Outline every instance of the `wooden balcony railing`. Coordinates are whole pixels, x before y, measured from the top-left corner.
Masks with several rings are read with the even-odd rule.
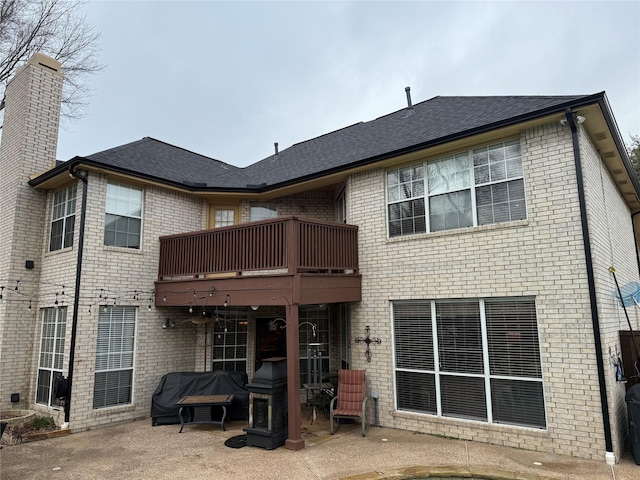
[[[159,280],[183,277],[195,277],[217,274],[262,274],[316,272],[333,274],[358,273],[358,226],[327,222],[297,217],[279,217],[279,218],[200,231],[160,237]]]

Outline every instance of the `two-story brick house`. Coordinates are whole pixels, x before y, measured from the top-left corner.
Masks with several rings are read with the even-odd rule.
[[[0,407],[9,408],[11,394],[19,394],[21,404],[55,416],[77,430],[148,416],[152,393],[162,375],[170,371],[237,370],[252,374],[267,356],[287,356],[289,405],[299,405],[310,343],[321,343],[324,372],[346,367],[366,369],[368,390],[376,392],[379,425],[590,458],[620,458],[626,437],[625,386],[617,381],[612,361],[621,351],[619,331],[627,329],[624,314],[612,295],[615,286],[608,268],[614,264],[619,278],[629,282],[639,276],[633,214],[640,211],[639,188],[604,93],[570,96],[436,97],[368,122],[359,123],[292,146],[242,169],[148,137],[92,155],[55,163],[61,83],[60,64],[39,54],[20,70],[8,86],[1,155],[0,286],[4,286],[0,312]],[[288,449],[302,448],[299,408],[289,408]],[[54,387],[58,376],[71,378],[71,397],[65,408],[56,410]],[[367,329],[380,343],[355,342]]]

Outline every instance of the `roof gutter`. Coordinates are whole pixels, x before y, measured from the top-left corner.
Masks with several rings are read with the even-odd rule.
[[[615,463],[615,457],[613,450],[611,427],[607,395],[599,318],[596,298],[595,279],[590,243],[590,237],[587,216],[586,205],[578,131],[571,108],[567,107],[564,113],[571,130],[578,195],[583,238],[583,242],[587,275],[595,349],[603,423],[606,450],[605,461],[611,465]]]
[[[604,92],[601,92],[574,100],[496,122],[435,139],[340,166],[316,172],[269,185],[261,183],[247,184],[245,188],[219,187],[203,187],[181,183],[135,172],[125,169],[108,165],[82,157],[77,156],[60,166],[46,172],[40,176],[29,181],[29,185],[34,187],[56,176],[72,166],[84,164],[150,181],[156,182],[192,192],[249,193],[266,193],[278,189],[356,168],[364,167],[391,158],[411,153],[471,136],[557,113],[562,113],[567,108],[576,108],[596,103],[600,105],[608,125],[615,132],[614,139],[620,150],[620,136],[610,111]],[[623,155],[624,166],[629,170],[629,159]],[[635,190],[640,192],[640,184],[633,177]],[[622,154],[627,153],[622,143]]]
[[[253,192],[257,190],[251,189],[242,189],[230,187],[214,187],[208,188],[199,186],[199,184],[178,182],[150,175],[141,174],[138,172],[115,166],[106,164],[83,157],[77,156],[49,170],[37,177],[29,180],[28,184],[34,188],[46,182],[67,171],[82,165],[129,176],[148,181],[154,182],[192,192],[205,192],[209,191],[224,192],[242,192],[246,191]]]
[[[82,265],[83,255],[84,237],[87,203],[88,177],[88,173],[74,170],[74,165],[69,165],[68,169],[71,176],[82,181],[83,186],[82,195],[81,211],[76,269],[76,276],[74,296],[74,305],[72,319],[72,327],[70,343],[70,348],[66,398],[64,406],[64,419],[65,427],[68,428],[70,420],[70,414],[75,357],[75,353],[80,296]]]
[[[510,126],[556,113],[562,113],[568,108],[577,108],[598,103],[603,111],[608,112],[605,116],[608,125],[613,123],[604,92],[600,92],[561,104],[539,110],[460,132],[386,153],[371,157],[355,162],[305,176],[292,179],[272,185],[259,191],[264,192],[311,180],[343,171],[374,164],[378,162],[402,155],[408,154],[475,135]],[[619,147],[619,134],[616,127],[614,137]],[[636,190],[640,193],[640,184],[635,181],[634,186],[638,185]]]

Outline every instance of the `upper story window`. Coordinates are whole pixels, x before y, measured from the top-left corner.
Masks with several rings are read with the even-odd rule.
[[[268,203],[255,203],[251,205],[250,214],[250,221],[255,221],[269,219],[277,217],[277,208],[276,204]]]
[[[450,155],[427,162],[394,169],[387,172],[387,196],[389,236],[393,237],[523,219],[526,218],[526,209],[520,144],[517,139]]]
[[[50,243],[49,251],[53,251],[72,246],[73,242],[75,218],[77,186],[73,185],[56,192],[54,195],[51,226]]]
[[[104,244],[108,246],[113,246],[137,249],[140,249],[141,241],[142,207],[142,190],[138,188],[110,182],[107,186],[107,196],[105,221]]]
[[[214,227],[217,228],[232,225],[235,223],[235,209],[216,209],[215,212]]]

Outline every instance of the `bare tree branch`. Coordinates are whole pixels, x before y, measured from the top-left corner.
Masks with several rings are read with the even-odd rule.
[[[4,107],[4,99],[6,84],[13,76],[18,68],[22,65],[35,53],[41,52],[61,62],[64,77],[62,117],[68,119],[74,119],[82,116],[84,108],[88,104],[89,90],[86,83],[89,76],[101,70],[103,66],[97,60],[99,34],[88,23],[83,8],[87,1],[81,0],[0,0],[0,112]]]

